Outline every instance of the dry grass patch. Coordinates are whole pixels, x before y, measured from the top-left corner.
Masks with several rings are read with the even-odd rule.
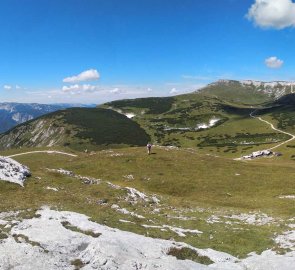
[[[175,248],[170,248],[170,249],[167,254],[175,257],[180,260],[191,260],[201,264],[208,265],[214,263],[211,259],[206,256],[202,256],[197,253],[196,251],[186,247],[178,248],[177,248],[173,247]]]

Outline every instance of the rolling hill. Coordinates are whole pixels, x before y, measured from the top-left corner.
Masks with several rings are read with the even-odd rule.
[[[1,103],[0,106],[0,133],[4,132],[12,128],[17,125],[33,119],[42,115],[66,108],[68,106],[60,105],[56,105],[34,104],[11,103]]]
[[[62,110],[48,114],[22,124],[5,133],[0,136],[0,145],[1,149],[24,147],[61,146],[67,146],[74,149],[82,150],[87,149],[102,148],[106,146],[138,145],[145,145],[150,138],[139,125],[126,117],[114,111],[96,108],[69,108],[71,109]]]
[[[292,83],[284,82],[273,82],[269,83],[253,81],[235,81],[221,80],[193,93],[163,98],[151,98],[115,101],[104,104],[100,107],[111,109],[133,117],[132,119],[140,124],[152,138],[155,143],[168,146],[189,147],[197,148],[201,151],[217,153],[221,155],[236,155],[262,148],[268,148],[280,142],[287,140],[289,136],[272,129],[268,126],[250,117],[250,113],[254,111],[272,121],[280,128],[288,130],[293,124],[292,119],[293,109],[290,103],[294,97]],[[284,119],[288,119],[288,123],[280,124]]]
[[[224,100],[232,102],[241,104],[254,105],[261,104],[265,102],[273,101],[285,95],[293,93],[293,87],[295,84],[292,82],[280,81],[266,82],[250,80],[236,81],[238,80],[220,80],[210,84],[204,88],[199,92],[210,95],[215,96]]]
[[[52,112],[67,108],[74,107],[84,107],[84,105],[70,104],[48,104],[26,103],[12,103],[7,102],[3,103],[0,103],[0,133],[5,132],[14,127],[20,124],[38,117]]]
[[[120,100],[103,104],[96,111],[84,109],[72,109],[50,114],[16,127],[0,137],[0,145],[1,149],[20,147],[49,146],[67,146],[77,149],[83,150],[87,148],[110,145],[143,145],[151,139],[153,143],[165,146],[173,146],[199,149],[200,152],[229,156],[242,155],[263,148],[267,149],[287,140],[291,137],[274,129],[249,116],[254,110],[257,115],[263,116],[279,128],[289,132],[293,132],[295,114],[293,109],[294,97],[292,83],[284,82],[233,81],[221,80],[196,92],[170,97],[157,97],[126,100]]]

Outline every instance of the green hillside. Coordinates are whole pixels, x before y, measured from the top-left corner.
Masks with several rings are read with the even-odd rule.
[[[126,145],[145,145],[150,139],[155,144],[197,149],[203,153],[234,157],[245,155],[257,150],[268,149],[289,139],[290,135],[275,130],[269,125],[249,116],[253,111],[279,128],[286,131],[293,132],[294,124],[294,94],[290,94],[291,89],[287,82],[278,82],[266,83],[260,82],[218,81],[196,92],[170,97],[157,97],[122,100],[106,103],[95,109],[69,109],[50,114],[19,126],[0,136],[0,148],[46,146],[67,146],[74,149],[87,150],[109,147],[120,147]],[[133,118],[128,119],[125,115]]]
[[[228,80],[219,80],[219,81],[212,83],[200,90],[201,94],[202,93],[220,98],[225,101],[231,102],[239,104],[254,105],[259,105],[265,103],[274,101],[281,97],[292,93],[292,83],[283,81],[269,82],[254,81],[248,80],[244,81]]]
[[[151,114],[160,114],[170,110],[172,105],[176,98],[172,97],[153,97],[151,98],[140,98],[132,100],[132,99],[114,101],[109,103],[106,103],[107,106],[111,106],[115,109],[120,109],[122,108],[127,109],[127,113],[128,112],[128,108],[132,108],[131,112],[139,112]]]
[[[130,145],[135,146],[145,145],[150,138],[138,124],[132,121],[125,116],[114,111],[97,108],[70,108],[72,109],[63,110],[49,114],[34,120],[25,123],[16,127],[0,136],[0,148],[4,149],[8,148],[25,147],[58,146],[67,146],[74,149],[82,150],[86,149],[90,150],[110,146],[114,147]]]
[[[266,106],[271,107],[268,111],[286,108],[285,104],[279,107],[272,101],[266,102],[267,98],[263,99],[265,103],[258,105],[246,105],[243,103],[233,103],[202,91],[194,93],[176,96],[172,98],[159,98],[156,103],[157,98],[127,100],[107,103],[101,107],[119,111],[125,114],[130,113],[134,114],[133,120],[140,124],[152,138],[153,142],[166,146],[189,147],[196,148],[205,153],[214,153],[219,155],[236,156],[248,153],[261,148],[269,148],[277,143],[287,140],[290,136],[278,132],[272,129],[267,125],[262,123],[256,119],[250,117],[250,113],[257,109],[262,109]],[[162,112],[154,115],[154,111]],[[160,107],[163,102],[164,106]],[[152,109],[148,106],[152,105]]]
[[[269,101],[273,99],[273,95],[269,96],[262,92],[257,91],[257,90],[253,85],[243,86],[237,81],[224,81],[226,82],[221,82],[214,84],[209,85],[201,90],[202,93],[218,97],[230,102],[245,104],[252,104],[250,105],[260,104]]]

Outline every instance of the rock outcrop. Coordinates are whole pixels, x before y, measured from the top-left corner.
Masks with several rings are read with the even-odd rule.
[[[25,166],[10,158],[6,157],[0,156],[0,180],[6,181],[18,184],[22,186],[23,186],[24,182],[28,176],[32,175],[31,174],[28,167]]]

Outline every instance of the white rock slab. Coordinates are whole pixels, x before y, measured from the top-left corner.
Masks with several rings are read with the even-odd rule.
[[[29,168],[12,159],[8,157],[4,157],[0,156],[0,180],[6,181],[18,184],[22,186],[24,185],[24,181],[25,181],[27,177],[31,175]]]

